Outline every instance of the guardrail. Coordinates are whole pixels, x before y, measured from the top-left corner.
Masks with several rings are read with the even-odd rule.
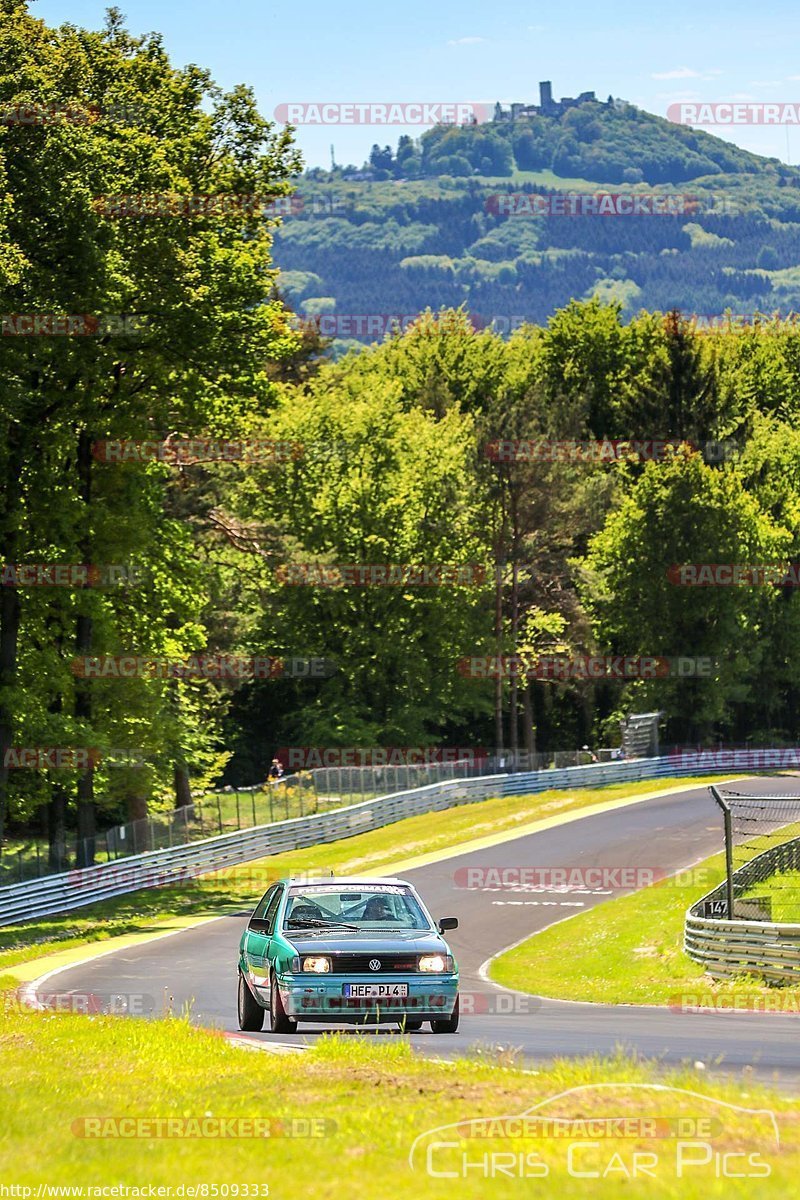
[[[735,916],[735,900],[732,918],[702,917],[701,912],[707,902],[728,902],[728,884],[727,879],[690,907],[685,917],[684,948],[689,957],[703,965],[707,972],[717,978],[745,975],[755,975],[778,982],[797,982],[800,977],[800,924],[741,918]],[[744,891],[780,871],[795,870],[800,866],[800,838],[795,838],[764,851],[733,873],[732,880],[738,893]]]
[[[421,813],[433,811],[497,795],[505,776],[456,781],[431,785],[405,793],[398,793],[346,808],[218,836],[186,845],[168,848],[0,889],[0,926],[70,910],[144,888],[174,886],[208,872],[235,866],[255,859],[345,838]]]
[[[100,901],[146,888],[174,885],[205,873],[287,851],[335,841],[415,815],[498,796],[522,796],[553,789],[594,786],[674,776],[753,769],[749,751],[733,751],[716,767],[698,763],[699,755],[686,755],[585,765],[512,775],[497,775],[444,782],[378,798],[328,812],[291,819],[134,856],[0,889],[0,926],[76,909]]]

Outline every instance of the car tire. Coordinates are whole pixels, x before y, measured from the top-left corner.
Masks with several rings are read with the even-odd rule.
[[[238,1022],[240,1030],[251,1032],[259,1031],[263,1029],[265,1014],[264,1008],[257,1002],[240,969],[238,980]]]
[[[274,972],[270,977],[270,1032],[278,1034],[294,1033],[297,1028],[297,1022],[286,1015]]]
[[[457,1032],[459,1024],[459,999],[457,996],[455,1005],[451,1016],[445,1019],[437,1020],[432,1020],[430,1023],[433,1034],[452,1034]]]
[[[400,1025],[401,1032],[412,1033],[421,1030],[423,1023],[422,1019],[412,1018],[406,1018]]]

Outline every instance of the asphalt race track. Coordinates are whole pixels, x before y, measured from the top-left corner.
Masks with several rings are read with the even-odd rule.
[[[543,1000],[497,989],[480,975],[480,968],[491,956],[538,930],[622,892],[606,888],[489,890],[460,887],[466,867],[660,868],[670,874],[721,849],[721,818],[706,786],[591,817],[403,873],[418,888],[435,916],[457,915],[461,927],[447,936],[461,968],[462,1018],[457,1035],[433,1035],[427,1025],[418,1034],[401,1035],[395,1026],[342,1028],[352,1036],[409,1036],[417,1050],[443,1057],[464,1053],[477,1046],[516,1048],[528,1064],[558,1056],[614,1052],[618,1047],[671,1064],[700,1061],[717,1073],[736,1075],[749,1066],[758,1078],[796,1084],[800,1078],[799,1017],[725,1013],[682,1013],[654,1007],[618,1007]],[[144,1011],[162,1012],[167,996],[176,1012],[189,1004],[196,1023],[236,1032],[236,970],[238,942],[247,914],[242,913],[138,947],[120,951],[58,973],[38,988],[43,1001],[51,993],[131,994],[145,996]],[[306,1024],[295,1035],[247,1034],[248,1039],[301,1047],[333,1026]],[[795,789],[762,777],[735,785],[754,794]]]

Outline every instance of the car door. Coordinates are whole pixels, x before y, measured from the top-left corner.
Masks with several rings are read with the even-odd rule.
[[[265,895],[259,903],[251,916],[245,936],[245,953],[248,969],[262,976],[268,963],[268,951],[271,931],[274,926],[274,919],[282,894],[282,887],[276,883]],[[255,921],[264,922],[265,928],[252,928]]]
[[[273,964],[280,951],[282,943],[281,938],[275,936],[277,921],[277,916],[284,894],[284,889],[280,886],[276,893],[270,900],[265,913],[264,919],[266,927],[263,932],[265,941],[264,962],[266,968]]]

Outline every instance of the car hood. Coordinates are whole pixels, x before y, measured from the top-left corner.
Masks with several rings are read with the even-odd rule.
[[[433,953],[450,953],[449,948],[443,937],[434,931],[381,931],[337,932],[333,934],[297,933],[285,930],[282,936],[300,953],[381,953],[388,954],[393,952],[418,954]]]

